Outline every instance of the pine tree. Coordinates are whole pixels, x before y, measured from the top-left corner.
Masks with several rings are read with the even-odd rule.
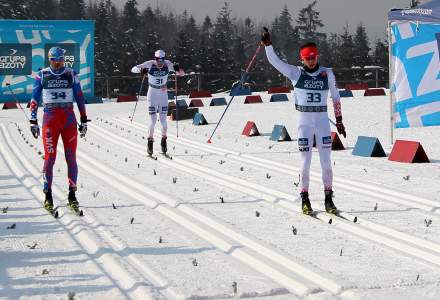
[[[121,39],[119,42],[121,43],[122,59],[121,72],[125,74],[129,73],[131,68],[133,65],[141,63],[143,60],[141,53],[141,48],[140,27],[141,23],[140,18],[140,13],[137,7],[138,4],[136,0],[127,0],[124,6],[121,18],[121,30],[123,34]]]
[[[28,8],[27,1],[25,0],[7,0],[2,3],[1,2],[0,17],[2,19],[31,19],[32,17],[31,13]]]
[[[389,61],[388,52],[388,42],[385,38],[384,40],[377,38],[375,43],[373,55],[374,59],[374,64],[387,68],[388,66],[388,59]]]
[[[330,34],[327,40],[327,44],[329,49],[329,55],[328,53],[329,59],[332,61],[328,62],[323,62],[323,65],[327,65],[333,67],[339,67],[339,59],[337,50],[338,50],[340,43],[340,39],[338,35],[338,34],[334,33]]]
[[[184,67],[187,72],[195,71],[194,68],[197,63],[196,60],[198,58],[193,56],[197,49],[198,42],[199,38],[199,31],[196,25],[195,20],[191,15],[189,19],[184,15],[184,23],[182,28],[177,34],[176,42],[177,42],[174,52],[174,56],[173,58],[177,61]]]
[[[340,36],[341,43],[339,47],[337,49],[337,56],[338,66],[342,67],[343,68],[351,68],[353,65],[354,49],[354,45],[353,38],[349,31],[349,27],[347,23],[343,28],[343,32]]]
[[[365,26],[361,23],[360,22],[356,29],[356,33],[354,37],[354,46],[355,62],[357,66],[363,66],[368,65],[372,62],[370,58],[369,53],[371,49],[369,46],[369,41],[368,37],[366,33]]]
[[[227,2],[225,2],[224,5],[218,15],[214,26],[213,43],[216,54],[215,59],[211,68],[214,72],[223,73],[213,84],[215,90],[223,90],[229,88],[238,76],[238,71],[236,68],[235,58],[233,57],[234,39],[236,38],[231,16],[231,11]],[[231,74],[231,76],[227,78],[225,74]]]
[[[87,19],[89,19],[94,20],[96,16],[96,13],[98,5],[96,1],[89,0],[86,10],[85,14]]]
[[[309,41],[314,42],[318,44],[327,37],[324,33],[317,32],[318,30],[324,26],[322,22],[319,17],[320,13],[314,9],[317,2],[318,1],[314,0],[313,2],[306,7],[300,10],[297,20],[298,26],[297,25],[299,38],[303,42]]]
[[[31,19],[42,20],[52,20],[57,18],[58,4],[59,3],[55,0],[29,0],[28,3],[28,7]]]
[[[123,9],[120,20],[120,29],[121,35],[119,36],[117,41],[120,48],[120,62],[119,69],[122,75],[131,74],[131,70],[132,66],[139,64],[145,61],[144,54],[141,53],[142,46],[142,40],[140,32],[140,27],[141,23],[140,18],[140,13],[137,7],[138,4],[136,0],[127,0]],[[129,93],[138,93],[139,83],[133,80],[123,79],[121,82],[120,92]]]
[[[140,18],[142,19],[140,31],[139,33],[142,38],[139,42],[141,48],[141,52],[145,56],[140,59],[144,61],[148,59],[153,57],[152,55],[159,47],[159,42],[160,38],[158,30],[161,15],[154,12],[149,4],[142,13]]]
[[[292,18],[287,6],[285,5],[279,16],[274,21],[272,27],[272,31],[274,47],[279,53],[282,58],[288,62],[293,63],[297,61],[297,55],[299,48],[298,31],[293,28],[292,23]]]
[[[198,63],[195,64],[196,71],[202,73],[213,73],[214,71],[212,67],[214,62],[216,58],[212,39],[214,28],[214,26],[209,16],[206,16],[200,28],[199,41],[196,53],[195,54],[198,58]],[[208,83],[210,80],[206,75],[202,77],[199,77],[201,89],[209,89]]]
[[[58,14],[59,14],[58,18],[60,19],[67,20],[78,20],[85,19],[85,7],[84,0],[60,0],[59,5]]]

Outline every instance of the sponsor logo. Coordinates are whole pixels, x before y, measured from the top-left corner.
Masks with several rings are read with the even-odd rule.
[[[410,15],[414,14],[419,15],[432,15],[432,9],[425,9],[419,8],[421,9],[414,9],[406,10],[402,10],[402,13],[401,11],[402,16],[406,15]]]
[[[307,89],[324,89],[324,81],[322,80],[315,80],[317,79],[307,80],[308,79],[304,80],[304,88]]]
[[[58,79],[59,77],[56,79],[51,79],[47,80],[47,88],[69,88],[69,81],[66,79]]]
[[[298,138],[298,145],[301,146],[307,146],[308,144],[308,138]]]
[[[168,71],[162,71],[158,70],[156,71],[152,71],[150,74],[155,77],[162,77],[167,75],[168,73]]]
[[[299,151],[302,152],[307,152],[311,149],[308,147],[301,146],[300,148],[299,146]]]
[[[45,143],[46,147],[47,153],[52,154],[54,153],[54,145],[52,137],[50,131],[47,132],[46,141]]]
[[[71,68],[75,67],[74,66],[75,61],[75,57],[72,55],[68,55],[66,56],[65,57],[65,66]]]
[[[31,44],[0,44],[0,75],[27,75],[31,74],[31,63],[32,55]]]
[[[14,69],[18,68],[23,69],[26,62],[26,57],[24,56],[15,56],[9,55],[7,56],[0,56],[0,68],[5,68]]]
[[[325,136],[321,138],[323,139],[322,140],[323,144],[330,144],[332,143],[331,136]]]

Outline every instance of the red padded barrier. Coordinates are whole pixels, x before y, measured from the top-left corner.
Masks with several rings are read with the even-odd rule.
[[[345,148],[337,133],[335,132],[331,132],[332,144],[332,150],[344,150]]]
[[[365,90],[364,95],[365,96],[385,96],[386,94],[384,89],[380,88],[371,88],[373,89],[369,89]]]
[[[242,132],[242,135],[249,136],[256,136],[260,135],[260,134],[254,122],[252,121],[248,121],[245,126]]]
[[[137,99],[136,95],[132,95],[128,94],[129,95],[119,94],[117,97],[117,102],[132,102],[137,100]]]
[[[247,104],[257,103],[261,103],[263,102],[260,96],[261,95],[253,95],[251,96],[246,96],[244,103]]]
[[[190,107],[203,107],[204,105],[201,99],[191,99],[189,106]]]
[[[189,95],[189,98],[193,98],[208,97],[212,97],[212,93],[209,91],[205,91],[201,90],[203,91],[191,91]]]
[[[267,89],[268,93],[269,94],[286,93],[290,93],[290,88],[288,87],[271,87]]]
[[[5,102],[2,108],[3,110],[8,109],[16,109],[18,108],[16,102]]]
[[[422,146],[419,142],[413,141],[400,140],[396,140],[390,155],[388,159],[391,161],[394,161],[408,163],[428,163],[430,162]]]
[[[369,84],[360,82],[358,83],[350,83],[345,85],[345,89],[348,90],[364,90],[368,89],[368,85]]]

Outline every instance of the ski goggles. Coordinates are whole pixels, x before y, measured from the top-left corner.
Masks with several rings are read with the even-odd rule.
[[[155,60],[158,62],[164,62],[165,60],[165,58],[163,57],[155,57]]]
[[[50,62],[51,61],[54,61],[59,62],[64,61],[64,56],[60,56],[62,57],[49,57]]]

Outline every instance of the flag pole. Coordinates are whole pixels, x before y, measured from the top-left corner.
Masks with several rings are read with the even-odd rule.
[[[393,72],[392,68],[393,66],[392,62],[391,35],[391,23],[389,20],[387,29],[388,37],[389,69],[389,98],[390,120],[390,142],[392,146],[394,142],[394,110],[393,95],[392,88],[393,76]]]

